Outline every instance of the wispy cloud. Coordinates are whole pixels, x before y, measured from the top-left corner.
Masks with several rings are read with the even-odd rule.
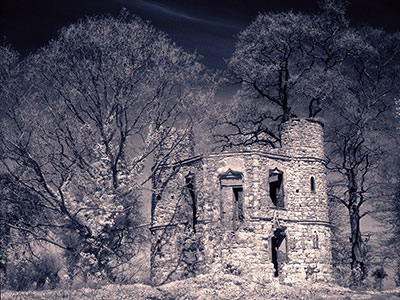
[[[242,28],[234,24],[231,24],[223,22],[211,20],[204,18],[196,17],[178,9],[167,6],[153,1],[145,0],[128,0],[127,2],[133,3],[137,6],[141,6],[142,8],[146,8],[158,13],[163,13],[163,14],[190,21],[195,23],[199,23],[212,26],[216,26],[223,27],[236,30],[240,30]]]

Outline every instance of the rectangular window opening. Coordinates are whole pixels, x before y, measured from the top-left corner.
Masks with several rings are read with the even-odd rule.
[[[269,182],[269,190],[270,198],[274,206],[279,207],[284,207],[284,203],[283,198],[284,200],[283,193],[283,175],[281,172],[273,170],[275,171],[271,172],[270,171]]]
[[[243,221],[244,217],[243,212],[243,199],[242,201],[243,188],[241,187],[234,187],[233,190],[233,219],[233,229],[235,232],[238,228],[239,223]]]

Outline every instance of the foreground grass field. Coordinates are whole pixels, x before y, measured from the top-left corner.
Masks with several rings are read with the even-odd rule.
[[[57,300],[61,299],[82,300],[104,299],[111,300],[193,300],[234,300],[238,299],[249,300],[265,299],[278,300],[304,300],[308,299],[313,300],[385,300],[400,300],[400,289],[382,292],[362,291],[352,291],[342,287],[322,285],[321,284],[301,286],[289,286],[277,284],[265,284],[249,281],[237,276],[229,275],[220,275],[216,276],[208,275],[203,275],[193,278],[174,282],[158,287],[152,287],[144,284],[122,285],[107,285],[95,288],[67,289],[63,289],[48,291],[17,292],[7,291],[1,292],[1,300]]]

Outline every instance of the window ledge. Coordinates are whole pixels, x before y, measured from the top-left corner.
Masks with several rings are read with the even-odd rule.
[[[273,206],[269,206],[269,209],[279,210],[283,211],[287,211],[287,208],[285,207],[279,207]]]

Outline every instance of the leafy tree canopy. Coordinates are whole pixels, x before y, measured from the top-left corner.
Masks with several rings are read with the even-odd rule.
[[[130,258],[136,248],[132,246],[140,235],[137,227],[143,222],[140,198],[151,164],[161,164],[153,158],[166,159],[156,153],[176,128],[183,128],[172,143],[179,145],[179,139],[188,132],[196,113],[201,111],[204,99],[210,97],[213,88],[206,85],[208,75],[196,54],[187,53],[170,41],[168,37],[140,19],[123,12],[119,18],[107,17],[89,18],[61,30],[59,37],[5,73],[7,78],[12,78],[12,72],[18,72],[17,80],[4,80],[1,91],[9,104],[2,109],[5,116],[1,121],[1,161],[4,168],[15,180],[35,194],[46,209],[50,224],[45,230],[37,224],[38,232],[65,250],[71,267],[98,274],[104,274],[110,279],[115,279],[112,271],[114,267]]]

